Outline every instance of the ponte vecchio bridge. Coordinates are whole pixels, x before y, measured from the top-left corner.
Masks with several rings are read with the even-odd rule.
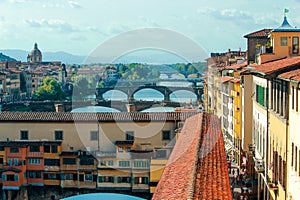
[[[131,81],[125,80],[119,80],[114,86],[110,86],[96,89],[96,99],[99,101],[104,100],[103,96],[106,92],[114,90],[124,92],[127,96],[128,100],[134,100],[134,94],[144,89],[152,89],[157,91],[161,93],[164,97],[164,101],[169,102],[170,100],[170,96],[172,93],[180,90],[189,91],[193,93],[197,96],[197,101],[199,102],[203,93],[203,88],[202,83],[203,79],[199,78],[195,78],[191,79],[171,79],[149,80],[135,80]]]

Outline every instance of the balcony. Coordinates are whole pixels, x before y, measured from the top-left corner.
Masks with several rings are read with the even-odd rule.
[[[42,153],[44,152],[27,152],[27,157],[34,158],[42,158],[44,154]]]

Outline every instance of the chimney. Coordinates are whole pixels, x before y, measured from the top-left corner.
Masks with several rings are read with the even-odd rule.
[[[64,105],[62,104],[55,104],[55,108],[56,112],[65,112],[64,107]]]

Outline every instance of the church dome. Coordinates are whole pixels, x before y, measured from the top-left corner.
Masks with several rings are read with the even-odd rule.
[[[40,50],[39,51],[38,46],[36,42],[34,45],[34,49],[29,53],[27,58],[28,62],[34,63],[35,62],[41,62],[42,60],[42,54]]]
[[[42,54],[40,50],[38,48],[37,43],[35,43],[34,48],[30,53],[30,56],[39,56],[37,55],[41,56]]]

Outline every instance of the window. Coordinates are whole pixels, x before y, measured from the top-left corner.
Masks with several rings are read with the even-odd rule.
[[[50,149],[50,145],[45,145],[44,148],[44,152],[47,153],[51,153]]]
[[[131,177],[118,177],[117,179],[117,183],[131,183]]]
[[[119,161],[119,167],[130,167],[130,161]]]
[[[94,165],[94,159],[90,157],[81,157],[80,160],[80,165]]]
[[[113,166],[113,160],[108,160],[108,166]]]
[[[31,164],[41,164],[41,159],[34,158],[30,158],[29,160],[28,158],[28,163]]]
[[[55,140],[63,140],[63,131],[59,131],[57,130],[53,133],[55,133]]]
[[[118,147],[118,152],[123,152],[124,151],[122,147]]]
[[[30,152],[40,152],[40,147],[38,146],[30,146]]]
[[[5,179],[4,180],[8,181],[12,181],[17,182],[19,178],[18,175],[19,174],[9,174],[4,176],[7,176],[3,178]]]
[[[28,131],[26,130],[21,130],[20,133],[20,139],[23,140],[28,140]]]
[[[149,168],[150,166],[150,165],[149,161],[134,161],[134,167],[139,168]]]
[[[52,154],[53,153],[57,153],[58,151],[58,146],[56,145],[51,145]]]
[[[292,153],[291,162],[291,166],[293,166],[294,160],[294,143],[292,143],[292,151],[291,149]]]
[[[19,152],[19,148],[15,147],[11,147],[10,149],[10,153],[18,153]]]
[[[106,161],[105,160],[101,160],[100,162],[100,166],[106,166]]]
[[[3,158],[0,158],[0,164],[3,164]]]
[[[169,130],[167,131],[162,131],[162,140],[170,140],[170,131]]]
[[[135,177],[134,180],[134,184],[148,184],[149,180],[149,178],[147,177]]]
[[[292,52],[294,54],[298,54],[299,52],[299,37],[293,37]]]
[[[74,158],[63,158],[63,164],[75,165],[76,163],[76,159]]]
[[[126,134],[126,140],[134,140],[134,132],[132,131],[127,131]]]
[[[0,151],[4,151],[4,146],[0,146]]]
[[[75,174],[65,174],[65,180],[77,180],[77,175]]]
[[[14,158],[14,165],[17,166],[19,165],[19,162],[18,158]]]
[[[12,164],[12,158],[8,158],[7,161],[8,165],[11,166]]]
[[[41,178],[42,177],[41,174],[42,174],[41,171],[27,171],[27,178]]]
[[[47,166],[60,166],[60,160],[58,159],[45,159],[44,161],[44,165]]]
[[[99,176],[98,178],[98,182],[101,183],[114,183],[114,177],[110,176]]]
[[[93,141],[98,141],[98,131],[91,131],[90,134],[90,140]]]
[[[60,178],[59,174],[48,174],[44,173],[44,179],[47,180],[59,180]]]
[[[167,154],[166,150],[157,150],[156,153],[156,158],[167,158]]]
[[[298,150],[296,145],[295,150],[295,171],[297,171],[297,162],[298,162],[297,158],[297,154]]]
[[[256,86],[256,100],[261,106],[265,106],[265,91],[264,87],[257,85]]]
[[[85,174],[85,181],[92,182],[93,180],[93,175],[91,174]]]
[[[283,46],[287,46],[287,37],[280,37],[280,45]]]

